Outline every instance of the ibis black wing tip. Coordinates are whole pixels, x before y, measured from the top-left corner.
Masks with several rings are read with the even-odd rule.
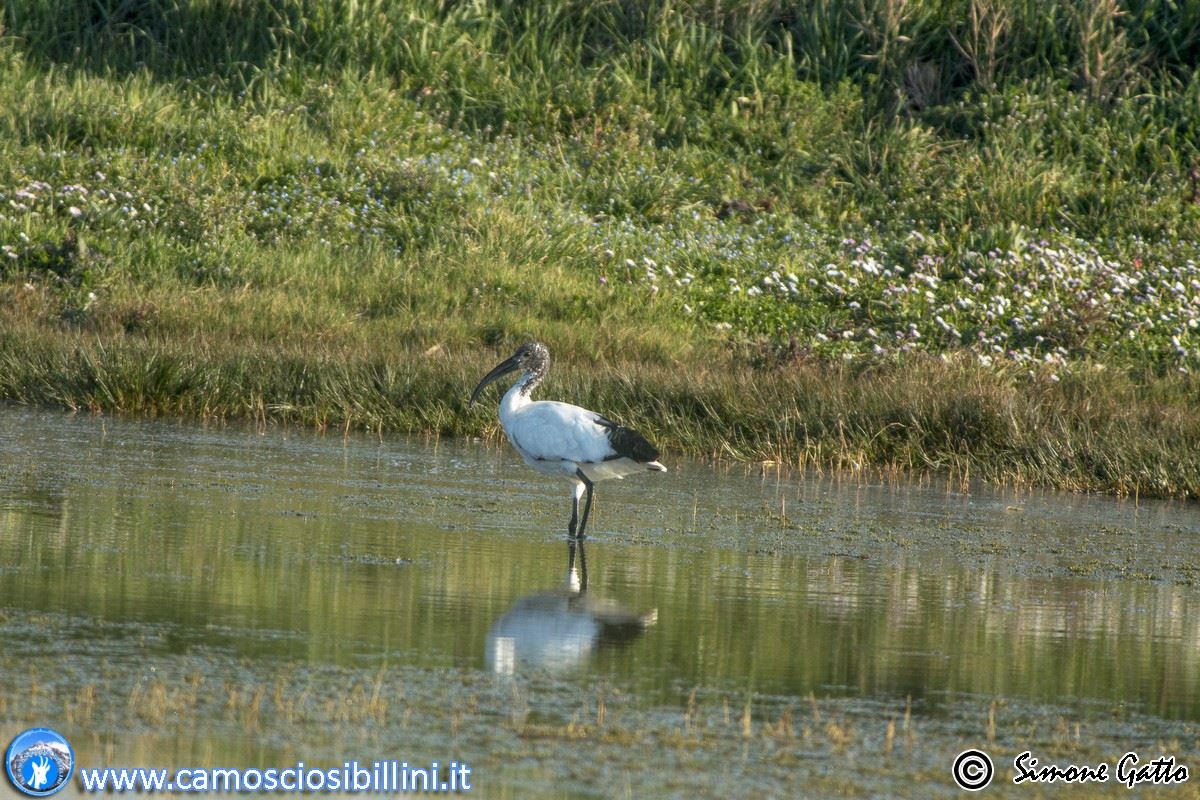
[[[657,448],[643,436],[635,430],[620,425],[599,415],[595,422],[606,429],[606,435],[614,453],[610,458],[627,458],[640,463],[656,462],[660,454]]]

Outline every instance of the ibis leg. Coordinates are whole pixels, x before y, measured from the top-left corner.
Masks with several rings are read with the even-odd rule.
[[[584,507],[578,530],[574,537],[581,540],[585,537],[586,527],[592,505],[594,489],[594,484],[581,470],[577,470],[576,476],[581,482],[582,487],[586,490],[586,498]]]

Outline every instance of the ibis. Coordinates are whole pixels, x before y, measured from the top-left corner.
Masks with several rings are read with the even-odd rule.
[[[565,477],[574,483],[571,519],[568,527],[569,537],[584,539],[596,482],[648,471],[665,472],[667,468],[658,461],[659,451],[642,435],[595,412],[563,402],[532,400],[532,392],[546,376],[550,361],[549,350],[539,342],[529,342],[520,346],[513,355],[496,366],[477,385],[469,398],[472,406],[488,385],[513,372],[522,373],[500,401],[499,418],[508,439],[529,466],[545,474]]]

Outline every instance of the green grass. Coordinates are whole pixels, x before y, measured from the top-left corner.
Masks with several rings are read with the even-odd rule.
[[[1004,0],[823,2],[799,11],[778,3],[326,3],[319,0],[47,3],[24,0],[3,6],[0,48],[0,399],[95,410],[296,420],[318,425],[463,434],[496,429],[490,412],[466,410],[465,395],[489,366],[527,336],[546,340],[556,358],[553,394],[599,407],[686,453],[841,467],[931,469],[996,481],[1149,495],[1200,496],[1198,385],[1200,350],[1200,13],[1187,4]]]

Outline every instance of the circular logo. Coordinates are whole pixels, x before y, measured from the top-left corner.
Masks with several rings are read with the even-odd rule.
[[[952,771],[955,782],[961,788],[968,791],[978,791],[989,785],[994,775],[994,768],[993,763],[988,755],[980,750],[968,749],[958,755],[954,762]]]
[[[73,751],[66,739],[54,730],[46,728],[33,728],[19,734],[10,745],[5,756],[5,764],[8,777],[13,786],[26,795],[43,797],[55,794],[65,786],[72,772],[74,764]]]

